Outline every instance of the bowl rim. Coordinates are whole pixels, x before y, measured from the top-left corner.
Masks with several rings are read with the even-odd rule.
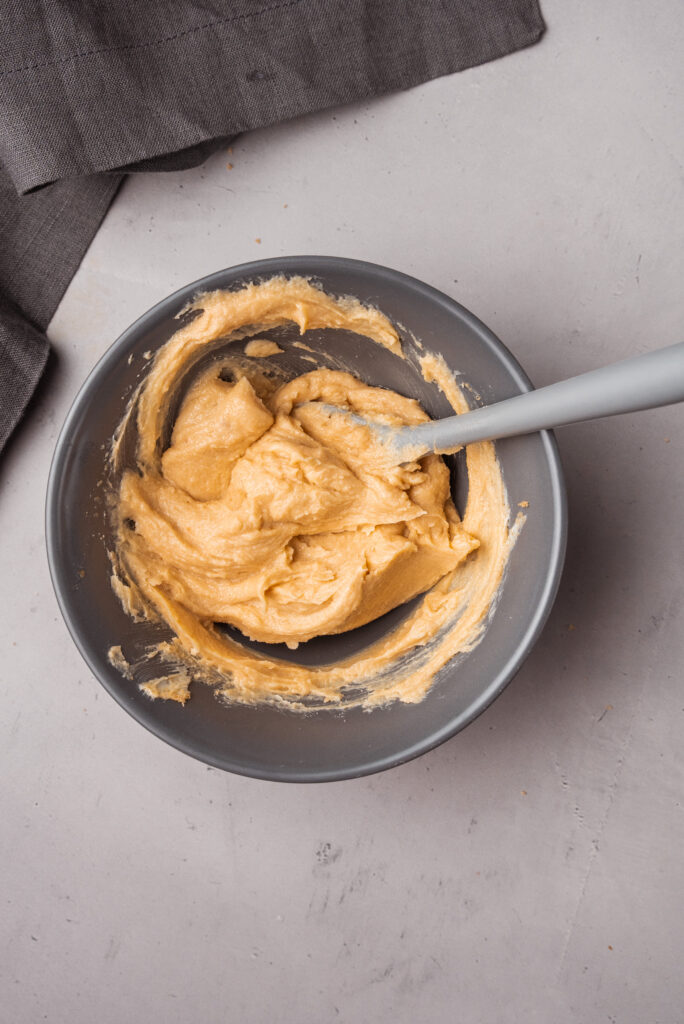
[[[312,771],[290,769],[261,771],[202,750],[201,743],[188,741],[160,722],[139,715],[137,706],[125,700],[125,694],[101,674],[70,608],[68,586],[61,573],[57,549],[57,494],[74,422],[78,419],[83,404],[91,399],[92,384],[117,362],[131,340],[173,311],[178,313],[194,295],[220,287],[227,288],[240,281],[282,274],[302,273],[314,278],[334,269],[356,272],[404,286],[441,305],[467,323],[496,354],[523,393],[533,389],[532,382],[510,351],[482,321],[456,300],[436,288],[398,270],[366,261],[326,255],[298,255],[275,257],[246,262],[208,274],[174,291],[138,317],[102,354],[77,391],[58,436],[49,471],[45,504],[46,548],[50,576],[63,619],[76,646],[97,681],[132,718],[169,745],[203,763],[242,776],[277,782],[328,782],[363,777],[403,764],[432,750],[465,728],[489,707],[518,672],[538,638],[551,611],[562,576],[567,542],[567,495],[558,446],[552,430],[539,431],[550,475],[553,513],[551,553],[541,593],[524,634],[496,676],[471,704],[437,730],[392,755],[364,761],[355,767]]]

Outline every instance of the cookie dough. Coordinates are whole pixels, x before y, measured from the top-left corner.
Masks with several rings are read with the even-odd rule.
[[[333,299],[303,279],[279,277],[232,292],[217,292],[198,297],[191,309],[202,311],[160,350],[130,412],[137,424],[137,466],[122,473],[115,504],[114,587],[129,611],[167,623],[175,637],[157,650],[172,666],[167,677],[142,684],[149,696],[186,701],[190,677],[212,682],[225,697],[242,701],[285,700],[305,708],[311,699],[331,705],[350,700],[371,704],[396,699],[419,701],[442,664],[476,642],[502,575],[509,544],[505,492],[492,444],[472,445],[468,450],[469,500],[463,523],[451,499],[449,471],[439,455],[389,469],[361,426],[357,431],[341,418],[327,416],[318,403],[331,403],[391,425],[423,423],[428,417],[415,400],[364,383],[345,371],[320,368],[274,388],[263,375],[236,374],[225,380],[227,339],[239,340],[292,320],[304,332],[313,327],[346,327],[401,355],[398,335],[386,317],[352,299]],[[294,647],[311,639],[355,629],[422,593],[422,603],[398,629],[354,659],[314,669],[265,656],[227,636],[220,624],[232,625],[251,640]],[[175,415],[170,441],[163,451],[161,440],[174,397],[194,362],[220,340],[220,356],[194,376]],[[443,363],[429,355],[422,360],[422,375],[438,382],[459,412],[468,406]]]
[[[270,339],[265,339],[255,338],[248,342],[245,348],[245,353],[248,357],[257,358],[263,358],[282,353],[282,349],[277,343]]]

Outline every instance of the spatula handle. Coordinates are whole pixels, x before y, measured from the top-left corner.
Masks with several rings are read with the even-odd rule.
[[[528,433],[565,424],[657,407],[684,401],[684,342],[616,363],[465,414],[402,430],[401,444],[424,445],[426,451],[443,450],[474,442]]]

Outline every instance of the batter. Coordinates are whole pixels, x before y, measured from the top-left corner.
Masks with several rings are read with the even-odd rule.
[[[420,701],[439,668],[452,656],[476,643],[501,577],[509,546],[505,493],[493,446],[489,442],[468,447],[469,500],[463,523],[451,500],[449,470],[438,455],[390,469],[365,429],[324,413],[316,403],[334,404],[391,425],[417,424],[429,418],[415,400],[365,384],[347,372],[319,368],[276,388],[261,374],[224,379],[226,339],[240,340],[292,320],[303,333],[313,327],[343,327],[401,354],[398,336],[386,316],[351,299],[333,299],[303,279],[279,277],[235,291],[199,296],[190,309],[202,311],[159,351],[136,403],[138,448],[137,469],[123,472],[116,501],[115,589],[131,614],[164,620],[176,637],[155,650],[172,666],[168,674],[141,684],[149,696],[186,702],[193,679],[209,681],[227,698],[248,702],[283,700],[300,709],[314,703]],[[421,593],[426,595],[418,608],[395,632],[349,661],[314,669],[264,656],[227,637],[218,624],[230,624],[250,639],[294,648],[316,636],[338,634],[363,625]],[[161,437],[172,399],[189,367],[220,338],[224,358],[201,371],[187,391],[176,415],[168,447],[162,452]],[[468,406],[442,362],[427,355],[420,366],[424,376],[438,382],[458,412]],[[262,358],[261,341],[245,353]]]

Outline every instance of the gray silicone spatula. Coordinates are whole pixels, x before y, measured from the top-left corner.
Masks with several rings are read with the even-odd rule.
[[[322,406],[332,413],[342,413],[370,428],[385,448],[391,462],[398,463],[416,459],[430,452],[449,452],[469,443],[529,433],[570,423],[647,409],[684,401],[684,342],[635,357],[463,414],[414,426],[396,428],[370,421],[332,405]]]

